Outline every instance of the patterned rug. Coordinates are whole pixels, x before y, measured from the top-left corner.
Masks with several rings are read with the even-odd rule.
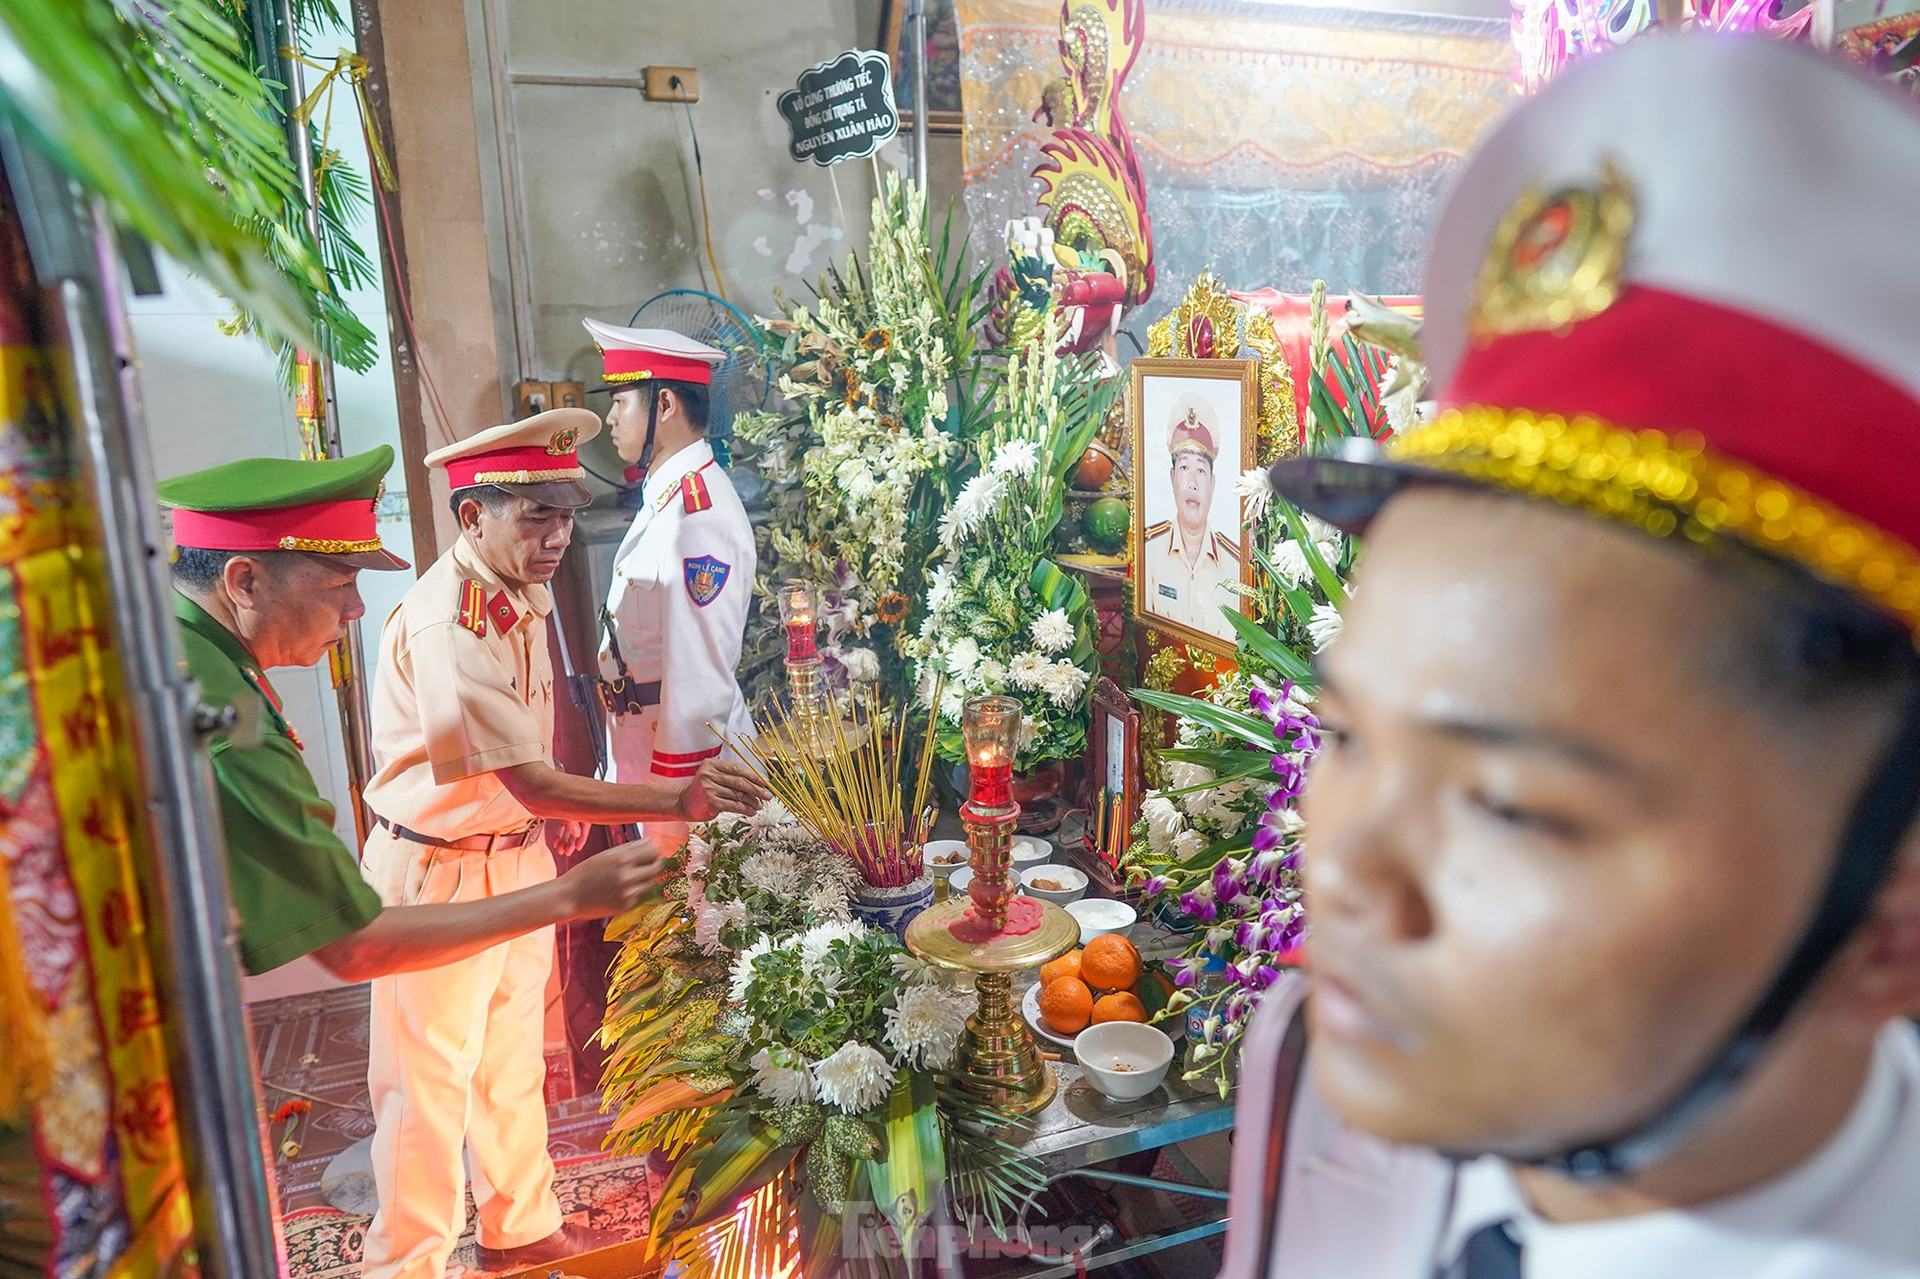
[[[277,1149],[291,1138],[297,1150],[276,1155],[275,1169],[291,1275],[298,1279],[356,1279],[360,1272],[368,1216],[329,1207],[321,1191],[321,1176],[339,1153],[372,1134],[374,1124],[366,1088],[368,987],[359,986],[257,1003],[249,1009],[264,1096],[270,1111],[291,1100],[306,1100],[312,1108],[294,1124],[275,1124],[272,1142]],[[642,1238],[653,1200],[644,1158],[613,1158],[600,1152],[609,1119],[599,1113],[598,1094],[549,1104],[549,1149],[556,1161],[556,1193],[568,1221]],[[450,1277],[476,1276],[472,1228],[460,1240],[447,1273]],[[467,1219],[474,1220],[470,1196]]]

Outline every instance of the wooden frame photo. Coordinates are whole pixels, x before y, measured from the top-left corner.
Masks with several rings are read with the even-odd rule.
[[[1258,403],[1258,361],[1250,359],[1135,358],[1131,363],[1128,409],[1133,514],[1130,548],[1133,611],[1139,624],[1215,654],[1231,655],[1238,640],[1221,607],[1247,612],[1247,599],[1227,587],[1231,581],[1251,585],[1254,579],[1248,524],[1235,490],[1239,476],[1255,465]]]
[[[960,136],[964,121],[959,85],[959,31],[954,0],[926,0],[928,61],[928,132],[930,136]],[[904,135],[914,128],[912,97],[908,80],[908,50],[903,42],[907,0],[881,0],[876,47],[889,55],[895,74],[896,105]]]

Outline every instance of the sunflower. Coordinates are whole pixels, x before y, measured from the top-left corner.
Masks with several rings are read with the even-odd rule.
[[[896,591],[887,593],[879,599],[876,606],[877,616],[883,624],[897,624],[906,618],[908,610],[908,601],[905,595]]]
[[[885,329],[876,328],[867,332],[862,339],[862,343],[867,350],[873,352],[880,352],[886,350],[890,345],[890,335]]]
[[[862,397],[862,384],[858,373],[850,367],[843,372],[843,395],[844,403],[849,407],[856,407]]]

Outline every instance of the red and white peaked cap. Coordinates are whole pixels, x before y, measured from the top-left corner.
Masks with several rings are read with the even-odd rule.
[[[1422,345],[1443,411],[1434,421],[1387,443],[1384,468],[1308,458],[1274,468],[1279,491],[1349,527],[1359,527],[1399,484],[1424,473],[1530,493],[1633,524],[1656,536],[1735,537],[1856,592],[1920,631],[1920,252],[1920,109],[1843,65],[1809,49],[1751,36],[1653,35],[1573,67],[1497,124],[1462,168],[1439,216],[1427,264]]]
[[[625,385],[660,378],[710,385],[714,368],[726,359],[725,352],[669,329],[642,329],[613,325],[589,318],[582,321],[602,356],[605,383],[625,390]]]

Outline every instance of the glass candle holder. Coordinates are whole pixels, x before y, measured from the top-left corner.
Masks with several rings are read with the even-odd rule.
[[[818,612],[818,594],[811,584],[801,581],[789,581],[779,589],[778,598],[781,619],[785,629],[787,648],[786,660],[791,663],[812,661],[818,658],[816,631]]]
[[[1011,776],[1020,733],[1021,711],[1019,700],[1008,696],[979,696],[965,701],[962,713],[962,725],[970,777],[971,802],[977,809],[994,810],[1012,806]]]

